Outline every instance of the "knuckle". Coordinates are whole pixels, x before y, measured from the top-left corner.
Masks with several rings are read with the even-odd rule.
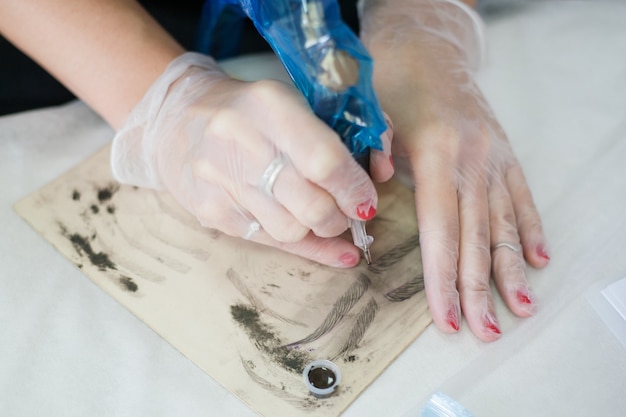
[[[302,214],[302,222],[313,229],[321,228],[330,223],[334,213],[334,207],[330,207],[328,203],[325,199],[317,199],[308,203],[306,210]]]
[[[460,234],[458,230],[458,222],[451,222],[446,228],[446,230],[421,230],[419,233],[420,246],[430,252],[443,253],[446,258],[452,263],[455,264],[459,256],[459,247],[458,243],[460,239]]]
[[[342,167],[346,165],[347,154],[343,152],[341,148],[328,146],[328,144],[322,143],[311,147],[309,162],[305,167],[308,179],[315,183],[322,184],[329,182],[337,177],[337,173]]]
[[[470,294],[484,295],[486,297],[491,297],[491,289],[488,280],[484,278],[483,274],[476,272],[467,272],[463,274],[463,278],[459,280],[458,286],[461,293]]]
[[[530,232],[536,231],[541,232],[542,228],[541,221],[536,211],[532,209],[528,209],[521,212],[518,220],[519,226],[527,231],[532,231]]]
[[[513,256],[502,262],[498,262],[495,266],[495,273],[500,275],[500,278],[505,280],[509,282],[517,282],[526,279],[526,270],[525,263],[520,256]]]
[[[515,225],[517,224],[517,219],[514,211],[510,210],[500,210],[495,213],[492,217],[491,221],[494,227],[497,227],[503,229],[515,229]]]
[[[271,103],[275,101],[278,96],[277,94],[286,91],[286,85],[276,80],[265,79],[263,80],[256,81],[250,84],[247,91],[251,99],[253,99],[258,102],[267,103]]]
[[[233,127],[238,125],[240,117],[241,117],[236,110],[228,107],[222,107],[213,111],[210,122],[206,130],[206,134],[210,137],[218,139],[228,137]]]

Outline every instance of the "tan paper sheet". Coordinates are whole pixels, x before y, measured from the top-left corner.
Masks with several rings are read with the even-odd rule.
[[[328,268],[301,258],[202,228],[166,194],[115,183],[109,171],[109,148],[105,148],[69,172],[16,204],[16,210],[37,231],[99,286],[225,387],[259,413],[266,416],[338,416],[431,322],[423,292],[423,279],[411,191],[395,182],[380,187],[379,215],[367,228],[376,238],[372,250],[375,263],[348,270]],[[331,359],[341,368],[342,384],[331,398],[317,399],[308,392],[300,375],[304,366],[313,359]]]

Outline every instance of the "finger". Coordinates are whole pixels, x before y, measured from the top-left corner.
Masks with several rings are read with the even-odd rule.
[[[258,99],[273,110],[263,118],[257,120],[280,151],[287,155],[301,175],[330,194],[336,202],[337,206],[348,216],[355,219],[370,220],[376,213],[377,195],[373,184],[367,173],[358,164],[335,132],[312,113],[301,99],[291,91],[284,91],[280,95],[270,88],[262,87],[257,91]]]
[[[457,185],[453,180],[454,174],[441,168],[450,165],[437,160],[438,158],[425,156],[416,158],[412,164],[415,172],[415,196],[425,283],[425,290],[433,320],[439,329],[445,332],[456,332],[460,327],[461,313],[459,301],[459,295],[456,287],[457,273],[459,228],[457,194]]]
[[[280,173],[273,187],[273,194],[277,201],[297,219],[300,223],[313,231],[319,237],[331,237],[338,236],[348,228],[348,220],[344,213],[338,208],[333,198],[321,188],[300,176],[288,160],[284,168]]]
[[[526,265],[521,248],[513,205],[509,194],[502,182],[494,182],[489,192],[490,224],[490,230],[492,250],[492,269],[495,283],[501,296],[514,314],[523,317],[531,316],[536,308],[535,298],[529,287],[526,272]]]
[[[303,239],[308,233],[310,229],[304,225],[289,212],[285,207],[278,203],[275,199],[254,187],[249,187],[240,197],[240,201],[243,207],[258,221],[265,231],[274,239],[279,242],[297,242]]]
[[[311,229],[321,236],[337,236],[346,230],[348,222],[345,215],[337,206],[333,198],[324,190],[302,177],[295,169],[289,159],[280,154],[268,138],[248,124],[236,123],[230,118],[235,117],[234,113],[223,111],[214,123],[207,135],[211,135],[209,149],[204,150],[201,157],[194,160],[193,169],[195,174],[207,183],[219,185],[232,196],[234,201],[246,208],[253,216],[259,220],[269,234],[280,242],[293,242],[301,239]],[[257,186],[263,189],[269,185],[269,190],[280,204],[276,204],[268,195],[262,195],[257,199],[251,196],[259,196],[259,190],[250,190]],[[221,128],[230,120],[233,127],[229,129]],[[266,175],[275,176],[271,184]],[[269,173],[271,167],[279,168]],[[281,164],[273,165],[280,158]],[[296,218],[301,225],[294,223]],[[220,159],[213,156],[221,155]]]
[[[298,242],[288,243],[277,241],[262,227],[260,221],[254,218],[251,213],[233,201],[231,196],[214,186],[205,183],[201,183],[196,186],[195,193],[203,197],[194,201],[194,205],[187,208],[196,215],[201,225],[218,230],[228,235],[241,238],[274,247],[332,267],[345,268],[356,266],[361,260],[361,251],[350,242],[340,237],[332,238],[323,238],[316,236],[311,232]]]
[[[481,177],[473,178],[471,183],[466,183],[459,189],[459,200],[460,228],[461,232],[458,286],[463,313],[474,334],[483,341],[492,341],[498,339],[501,333],[496,317],[490,285],[490,276],[491,262],[489,246],[490,237],[489,232],[489,209],[486,185]]]
[[[298,242],[290,243],[278,242],[262,230],[258,233],[254,234],[250,240],[263,244],[281,249],[282,250],[328,266],[340,268],[347,268],[356,266],[361,260],[361,251],[351,243],[341,237],[327,238],[322,238],[315,235],[311,232],[305,238]]]
[[[381,136],[381,140],[383,147],[383,151],[372,149],[370,156],[370,175],[375,182],[384,182],[390,180],[394,173],[394,162],[391,153],[391,148],[393,137],[393,127],[390,119],[385,113],[385,117],[388,128]]]
[[[547,243],[543,230],[541,220],[520,165],[516,163],[507,171],[506,180],[507,185],[512,201],[517,223],[517,226],[523,248],[525,258],[533,267],[542,268],[549,264],[550,258]]]

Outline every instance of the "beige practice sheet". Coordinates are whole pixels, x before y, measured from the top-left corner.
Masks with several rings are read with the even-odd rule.
[[[423,290],[423,278],[412,192],[394,180],[379,188],[378,216],[368,226],[368,231],[376,237],[372,250],[374,261],[370,267],[363,262],[356,268],[345,270],[326,267],[305,259],[203,228],[166,193],[120,185],[113,180],[109,168],[109,146],[67,173],[17,203],[15,209],[37,231],[99,286],[231,392],[264,416],[338,416],[431,322]],[[333,396],[321,400],[312,396],[304,384],[301,373],[306,364],[314,359],[330,359],[338,365],[342,374],[341,385]]]

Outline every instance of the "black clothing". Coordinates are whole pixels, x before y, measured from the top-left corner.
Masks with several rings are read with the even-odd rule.
[[[61,104],[75,98],[72,94],[33,61],[0,36],[0,115],[37,108]],[[199,18],[205,0],[188,0],[173,2],[169,0],[138,0],[148,11],[182,46],[189,50],[194,50]],[[266,42],[259,36],[251,22],[245,22],[240,47],[240,53],[244,54],[271,50]],[[342,15],[348,25],[358,32],[358,20],[356,14],[356,0],[339,1]]]

